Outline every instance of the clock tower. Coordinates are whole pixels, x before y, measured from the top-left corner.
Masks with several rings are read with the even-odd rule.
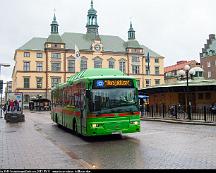
[[[98,27],[99,27],[97,23],[97,12],[93,7],[93,0],[91,0],[91,7],[88,11],[87,20],[86,29],[87,27],[87,33],[88,37],[90,37],[92,39],[96,39],[100,40],[98,32]]]

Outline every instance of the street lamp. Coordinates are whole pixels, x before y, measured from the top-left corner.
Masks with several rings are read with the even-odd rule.
[[[191,103],[189,97],[189,81],[188,83],[189,79],[189,75],[190,75],[192,79],[192,75],[194,75],[194,71],[192,68],[190,71],[190,66],[189,65],[185,65],[184,69],[185,71],[187,84],[186,93],[186,103],[187,107],[188,119],[191,120],[191,114],[190,109]]]
[[[184,76],[186,76],[186,83],[187,81],[186,85],[187,83],[186,88],[186,101],[185,105],[187,112],[189,121],[190,119],[191,121],[191,114],[190,109],[191,103],[189,97],[189,77],[190,75],[191,79],[195,72],[194,69],[190,69],[190,66],[189,65],[185,65],[184,70],[180,70],[178,73],[180,77],[180,79],[184,79]]]
[[[2,116],[2,95],[3,87],[0,91],[1,97],[1,98],[0,102],[1,100],[0,105],[0,110],[1,108],[0,113],[0,118],[4,118]],[[10,64],[6,64],[0,63],[0,78],[1,76],[1,67],[10,67]]]

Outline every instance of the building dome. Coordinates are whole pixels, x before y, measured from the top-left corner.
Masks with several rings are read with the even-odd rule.
[[[138,41],[136,40],[128,40],[126,43],[126,47],[131,48],[140,48],[141,47]]]
[[[96,15],[97,11],[93,8],[93,0],[91,0],[91,7],[88,11],[88,15]]]
[[[58,43],[63,43],[61,36],[58,34],[52,34],[47,38],[47,42]]]
[[[90,8],[88,11],[88,15],[96,14],[97,12],[94,8]]]

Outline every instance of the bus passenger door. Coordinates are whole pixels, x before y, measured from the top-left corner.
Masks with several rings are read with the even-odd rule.
[[[86,122],[87,112],[86,107],[86,103],[85,99],[86,101],[86,96],[85,92],[82,92],[81,95],[80,102],[81,100],[80,107],[80,113],[81,111],[80,118],[81,133],[82,136],[83,132],[86,133]],[[83,131],[85,128],[85,132]]]

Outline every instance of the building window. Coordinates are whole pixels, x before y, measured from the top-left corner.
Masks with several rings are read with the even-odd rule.
[[[24,95],[24,102],[27,103],[30,101],[30,96],[28,95]]]
[[[100,58],[95,58],[94,61],[94,68],[102,68],[102,59]]]
[[[205,93],[205,98],[206,100],[210,100],[211,98],[211,93]]]
[[[155,85],[160,85],[160,79],[155,79]]]
[[[155,59],[155,63],[159,63],[159,58],[157,56]]]
[[[151,80],[150,79],[146,79],[146,87],[147,87],[151,86]]]
[[[124,74],[126,71],[126,65],[125,61],[120,61],[119,64],[119,70],[123,72]]]
[[[30,57],[30,52],[24,52],[24,57]]]
[[[24,62],[23,67],[23,71],[30,71],[30,62]]]
[[[36,62],[36,71],[43,71],[43,63],[41,62]]]
[[[211,71],[208,71],[208,78],[211,78]]]
[[[132,56],[132,62],[140,62],[139,56]]]
[[[155,75],[159,75],[160,74],[159,71],[159,67],[155,67]]]
[[[59,53],[52,53],[51,56],[51,58],[61,58],[61,54]]]
[[[30,86],[30,77],[24,77],[24,88],[29,88]]]
[[[36,77],[37,88],[39,89],[42,88],[42,77]]]
[[[211,62],[209,62],[211,61],[207,62],[207,67],[211,67]]]
[[[141,80],[137,79],[137,85],[139,89],[140,87],[140,81]]]
[[[201,100],[203,99],[203,93],[198,93],[198,99]]]
[[[109,60],[109,68],[113,68],[114,70],[115,66],[115,62],[113,60]]]
[[[146,75],[150,75],[150,66],[146,66]]]
[[[37,53],[36,56],[38,58],[42,58],[43,56],[43,54],[41,53]]]
[[[75,73],[75,60],[68,60],[68,72],[71,72]]]
[[[54,87],[60,83],[61,83],[61,78],[59,77],[52,77],[51,80],[51,87]]]
[[[87,59],[85,58],[81,58],[80,67],[80,71],[83,71],[87,69]]]
[[[132,65],[132,74],[139,74],[139,65]]]
[[[60,72],[61,70],[61,64],[59,63],[52,63],[51,66],[52,64],[51,71],[56,72]]]

